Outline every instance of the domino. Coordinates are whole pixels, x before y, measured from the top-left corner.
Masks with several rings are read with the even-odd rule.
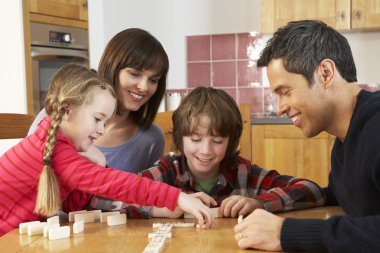
[[[55,228],[60,227],[60,224],[59,223],[55,223],[50,225],[48,223],[43,229],[43,237],[48,237],[48,232],[51,228]]]
[[[41,223],[37,223],[29,224],[28,227],[28,236],[31,236],[43,234],[43,231],[44,227],[48,224],[45,222],[39,222]]]
[[[173,227],[177,228],[181,228],[194,227],[195,225],[195,223],[191,222],[190,223],[182,222],[175,222],[174,224],[173,222]]]
[[[69,222],[74,222],[74,215],[76,214],[85,213],[88,211],[84,210],[80,210],[80,211],[69,212]]]
[[[238,220],[238,224],[242,222],[243,220],[243,215],[239,215]]]
[[[120,225],[128,223],[127,222],[126,214],[115,214],[117,215],[113,215],[107,216],[107,225],[109,226],[113,226]]]
[[[65,238],[69,238],[70,236],[70,227],[68,226],[63,226],[61,227],[53,228],[49,229],[49,239],[51,240],[55,240]]]
[[[94,213],[94,217],[95,221],[99,221],[100,220],[100,216],[102,212],[101,210],[90,210],[92,211],[88,211],[88,213]]]
[[[100,215],[100,222],[107,222],[107,217],[113,215],[119,215],[120,213],[119,211],[116,211],[112,212],[102,212]]]
[[[85,224],[86,223],[89,223],[94,222],[95,218],[95,214],[92,212],[86,212],[84,213],[75,214],[74,217],[74,222],[77,222],[83,220]]]
[[[153,223],[152,226],[153,228],[168,227],[172,228],[173,227],[173,223],[166,222],[168,223]]]
[[[21,223],[19,225],[19,234],[27,234],[28,232],[28,225],[31,224],[40,223],[40,221],[33,221],[29,222]]]
[[[79,220],[81,221],[74,222],[73,227],[73,233],[76,234],[83,232],[84,228],[84,222],[83,220]]]
[[[165,232],[155,231],[157,232],[148,233],[148,239],[152,239],[158,236],[160,237],[164,237],[165,239],[170,238],[172,238],[172,233],[170,232]]]
[[[59,216],[54,216],[47,219],[47,225],[51,225],[57,223],[59,224]]]

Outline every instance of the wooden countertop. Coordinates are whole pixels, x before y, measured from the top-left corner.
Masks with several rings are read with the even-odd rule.
[[[0,238],[0,252],[76,252],[110,252],[114,253],[119,252],[142,252],[148,243],[148,233],[153,231],[152,226],[153,222],[189,222],[193,219],[128,219],[127,224],[112,227],[108,227],[106,223],[97,222],[85,224],[84,232],[76,235],[73,234],[68,238],[52,241],[41,236],[37,236],[19,235],[18,228],[12,231]],[[237,223],[237,219],[229,218],[216,219],[216,227],[211,229],[203,230],[194,228],[173,228],[172,233],[172,238],[167,239],[162,252],[166,253],[197,252],[195,253],[206,252],[260,252],[262,251],[243,250],[239,249],[234,239],[233,227]],[[344,211],[339,207],[321,207],[311,209],[281,213],[280,216],[284,217],[307,218],[320,218],[322,219],[336,215],[342,215]]]

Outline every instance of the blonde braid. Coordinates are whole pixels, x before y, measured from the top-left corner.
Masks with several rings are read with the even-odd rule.
[[[44,166],[39,178],[37,199],[36,200],[36,204],[34,212],[42,215],[49,216],[55,215],[59,213],[61,200],[60,202],[59,186],[57,178],[52,168],[51,163],[51,159],[55,146],[57,137],[56,134],[65,112],[64,108],[58,109],[58,102],[53,102],[52,105],[51,121],[46,138],[46,142],[43,156],[43,160]]]

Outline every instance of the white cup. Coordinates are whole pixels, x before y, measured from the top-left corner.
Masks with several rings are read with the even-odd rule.
[[[177,92],[173,93],[168,93],[165,95],[166,99],[166,110],[169,111],[173,111],[177,109],[181,102],[181,94]]]

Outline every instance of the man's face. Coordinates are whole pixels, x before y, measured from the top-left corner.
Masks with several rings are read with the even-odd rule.
[[[276,111],[277,115],[285,114],[292,119],[294,125],[302,130],[304,135],[307,137],[311,137],[315,136],[321,132],[327,130],[333,119],[333,107],[329,105],[329,102],[326,98],[324,85],[317,81],[310,87],[306,78],[302,75],[288,72],[285,68],[282,59],[272,59],[267,66],[267,73],[271,89],[276,95],[277,104]],[[313,79],[318,80],[318,78]]]

